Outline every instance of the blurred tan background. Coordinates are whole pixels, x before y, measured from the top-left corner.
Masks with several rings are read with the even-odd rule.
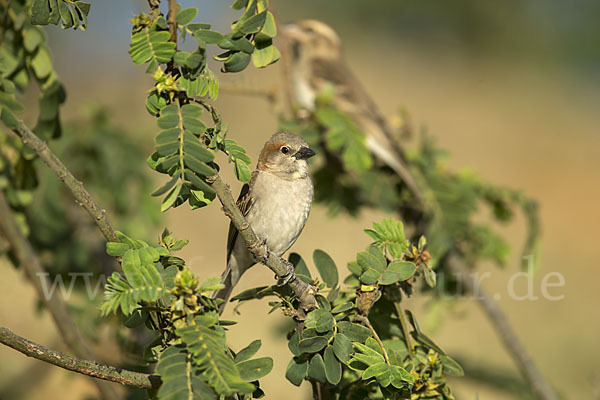
[[[493,183],[521,188],[540,201],[543,235],[540,269],[534,280],[535,301],[518,301],[508,298],[507,282],[520,265],[519,247],[524,239],[520,221],[500,228],[515,246],[506,272],[487,264],[480,267],[493,275],[483,283],[491,293],[500,295],[500,304],[546,378],[567,399],[598,399],[600,395],[600,325],[597,248],[600,230],[600,67],[600,28],[586,27],[600,8],[583,1],[561,6],[555,2],[527,1],[485,7],[474,0],[457,2],[455,8],[433,2],[419,6],[412,2],[351,2],[333,1],[320,11],[317,2],[273,1],[275,14],[283,23],[307,16],[325,20],[341,33],[348,62],[385,113],[391,115],[402,106],[408,109],[417,125],[426,127],[452,155],[450,167],[458,169],[466,166]],[[88,32],[61,32],[55,27],[49,28],[58,73],[67,86],[68,98],[63,110],[65,119],[77,117],[83,103],[92,101],[108,105],[118,123],[139,134],[141,146],[150,149],[156,128],[142,105],[151,79],[129,61],[127,51],[128,20],[145,3],[108,1],[93,3]],[[484,316],[473,301],[461,300],[444,309],[440,326],[425,325],[437,342],[451,355],[502,373],[518,374]],[[249,343],[248,332],[264,341],[259,355],[274,357],[275,367],[262,383],[268,399],[310,399],[308,386],[297,389],[282,376],[291,354],[274,329],[286,321],[278,312],[268,315],[266,301],[242,305],[239,316],[226,312],[240,323],[231,328],[230,346],[238,350]],[[224,265],[228,221],[217,205],[192,212],[185,205],[166,214],[166,226],[179,237],[191,240],[181,254],[199,276],[219,275]],[[357,219],[342,215],[330,220],[324,207],[316,205],[302,235],[293,249],[309,260],[315,247],[328,250],[345,276],[345,264],[369,242],[362,230],[385,215],[375,211],[362,212]],[[47,314],[31,317],[36,304],[33,290],[20,273],[0,260],[3,273],[0,283],[0,324],[38,343],[65,350]],[[47,399],[60,389],[64,399],[78,399],[95,391],[87,379],[28,358],[5,347],[0,347],[0,384],[43,370],[43,384],[27,391],[27,399]],[[272,107],[261,98],[221,94],[218,104],[233,137],[247,149],[254,161],[265,139],[278,127]],[[222,84],[255,88],[279,84],[279,65],[258,71],[251,68],[240,76],[222,77]],[[512,399],[516,395],[457,377],[452,383],[457,399]],[[216,2],[184,1],[184,6],[199,6],[201,20],[226,22],[235,18],[235,12]],[[550,294],[566,296],[557,302],[543,299],[540,288],[543,275],[558,271],[565,277],[565,287],[550,288]],[[260,265],[243,277],[239,290],[272,282],[272,273]],[[424,322],[428,306],[427,300],[411,299],[410,306]],[[240,186],[226,166],[223,174],[236,193]],[[215,233],[207,237],[197,234],[201,226],[210,226]],[[517,294],[527,291],[524,282],[517,283]],[[21,306],[13,307],[12,298],[24,299]]]

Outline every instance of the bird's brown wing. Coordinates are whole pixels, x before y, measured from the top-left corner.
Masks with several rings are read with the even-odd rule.
[[[243,215],[246,216],[250,210],[254,202],[253,198],[250,194],[250,190],[255,180],[258,171],[254,171],[252,174],[251,179],[248,183],[243,185],[236,203]],[[232,223],[230,223],[228,234],[227,245],[227,263],[228,263],[236,241],[238,235],[238,231]]]
[[[322,90],[325,83],[331,83],[335,85],[336,89],[336,94],[349,104],[353,104],[357,108],[362,108],[362,113],[370,109],[366,101],[364,91],[360,85],[360,83],[342,61],[316,57],[311,60],[311,86]]]
[[[312,71],[311,86],[321,88],[325,82],[332,82],[336,87],[336,105],[338,109],[350,115],[361,128],[368,129],[370,124],[375,124],[378,129],[372,129],[368,132],[384,151],[394,158],[388,166],[397,172],[416,198],[421,200],[424,198],[420,187],[417,183],[409,167],[403,150],[396,142],[392,131],[386,119],[382,114],[361,83],[343,61],[334,62],[334,60],[316,57],[311,62]],[[317,82],[320,78],[321,82]]]

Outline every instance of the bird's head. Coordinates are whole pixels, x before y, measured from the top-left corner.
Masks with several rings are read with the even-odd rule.
[[[309,148],[307,142],[299,136],[285,132],[281,132],[273,135],[265,144],[260,154],[257,168],[261,171],[271,173],[281,178],[288,180],[301,179],[308,176],[308,170],[307,159],[315,155],[315,152]]]
[[[341,49],[341,41],[339,37],[333,29],[324,23],[316,20],[303,20],[295,24],[291,24],[283,26],[282,33],[289,42],[289,44],[293,58],[297,60],[304,58],[312,58],[316,57],[330,59],[336,59],[340,57]]]

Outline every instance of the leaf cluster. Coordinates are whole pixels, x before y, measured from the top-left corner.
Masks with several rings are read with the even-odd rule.
[[[0,118],[8,129],[17,129],[17,119],[15,115],[24,111],[19,99],[31,83],[36,83],[40,90],[39,106],[40,110],[34,132],[44,140],[59,137],[62,131],[59,116],[59,107],[65,100],[65,92],[53,67],[49,49],[46,44],[46,36],[40,28],[31,24],[27,15],[28,3],[20,1],[0,3],[0,13],[2,20],[0,27]],[[0,189],[4,190],[11,207],[16,210],[24,232],[29,232],[23,212],[33,199],[32,192],[38,185],[38,177],[34,165],[35,153],[16,138],[0,131]]]
[[[232,301],[246,301],[267,296],[277,296],[277,301],[271,302],[272,310],[279,309],[301,322],[289,335],[288,346],[293,356],[286,369],[286,378],[297,387],[305,380],[318,383],[333,396],[346,399],[361,398],[454,399],[443,375],[462,375],[461,366],[446,355],[444,351],[422,332],[413,315],[407,311],[406,316],[399,306],[403,292],[407,292],[417,278],[417,273],[428,268],[427,261],[426,241],[423,237],[415,247],[405,239],[402,222],[386,219],[364,231],[375,240],[348,265],[351,274],[340,285],[336,264],[328,254],[316,249],[312,259],[322,281],[313,278],[303,258],[293,252],[289,259],[294,265],[298,277],[317,286],[319,292],[316,296],[318,307],[303,317],[294,312],[298,304],[289,291],[275,286],[250,289],[235,296]],[[413,331],[406,330],[402,322],[407,316]],[[421,273],[422,279],[427,280],[426,273]]]
[[[123,274],[115,273],[108,279],[104,300],[100,307],[103,314],[122,313],[126,327],[134,328],[144,324],[160,335],[146,349],[146,361],[157,362],[156,372],[161,376],[162,384],[156,394],[157,399],[193,398],[198,399],[216,399],[220,396],[238,396],[249,399],[262,396],[258,380],[271,371],[274,362],[268,357],[252,358],[260,347],[260,341],[256,341],[236,354],[226,346],[224,327],[232,322],[219,320],[217,309],[220,303],[209,298],[206,294],[223,287],[218,278],[210,278],[201,284],[193,273],[185,267],[185,261],[171,254],[187,245],[187,240],[177,240],[165,229],[158,246],[153,246],[141,240],[131,238],[119,232],[119,242],[107,243],[107,254],[121,259]]]
[[[57,25],[60,23],[63,29],[71,28],[85,30],[87,26],[87,18],[92,4],[81,1],[65,0],[33,0],[31,7],[31,23],[35,25],[45,25],[52,24]]]
[[[0,57],[0,100],[2,119],[6,126],[12,129],[16,126],[16,120],[13,114],[22,112],[23,108],[16,99],[14,95],[22,94],[30,83],[35,82],[41,90],[41,95],[39,103],[40,111],[34,133],[46,140],[60,136],[61,130],[58,112],[58,108],[65,100],[65,92],[52,65],[50,51],[47,46],[45,32],[31,23],[27,17],[27,3],[16,1],[0,4],[0,12],[3,16],[3,21],[0,28],[0,47],[2,51]],[[34,156],[32,150],[23,150],[30,161]]]
[[[244,183],[250,180],[250,159],[243,148],[234,141],[226,138],[227,128],[212,105],[208,104],[204,98],[215,99],[218,94],[218,84],[212,72],[207,66],[207,45],[215,45],[227,51],[215,58],[223,62],[223,72],[238,72],[246,68],[253,53],[255,66],[263,67],[277,60],[272,40],[276,33],[274,20],[264,0],[252,0],[245,2],[236,2],[232,8],[245,10],[241,17],[231,25],[232,32],[224,34],[211,30],[209,24],[193,22],[198,10],[194,8],[178,9],[177,14],[178,38],[184,40],[188,36],[193,36],[198,48],[192,52],[177,50],[177,45],[171,36],[167,22],[162,16],[142,14],[132,20],[133,27],[129,52],[134,63],[147,65],[147,72],[153,73],[155,84],[146,101],[146,108],[151,115],[158,117],[157,124],[161,130],[156,138],[156,151],[147,159],[151,169],[170,176],[170,180],[152,194],[156,196],[164,196],[161,211],[189,202],[193,209],[205,206],[211,203],[215,196],[208,180],[219,171],[219,167],[214,160],[214,152],[223,152],[234,166],[236,177]],[[204,110],[209,114],[209,121],[202,121]]]

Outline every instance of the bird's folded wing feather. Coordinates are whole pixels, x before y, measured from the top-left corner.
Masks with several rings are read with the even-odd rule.
[[[316,58],[312,60],[313,76],[312,84],[322,89],[324,82],[315,82],[314,79],[320,79],[334,84],[336,88],[336,107],[341,111],[351,116],[361,129],[366,130],[367,137],[371,137],[370,149],[390,167],[397,172],[418,200],[424,198],[423,194],[413,175],[413,173],[409,167],[403,150],[395,144],[394,135],[387,121],[360,82],[343,62],[334,62],[326,59]],[[376,129],[368,129],[375,124]]]
[[[249,183],[243,185],[236,203],[242,214],[245,218],[247,216],[254,202],[254,199],[251,195],[251,188],[255,180],[258,171],[253,171],[251,179]],[[232,252],[235,245],[235,242],[238,236],[238,231],[232,223],[230,223],[228,234],[227,245],[227,261],[228,263]]]

